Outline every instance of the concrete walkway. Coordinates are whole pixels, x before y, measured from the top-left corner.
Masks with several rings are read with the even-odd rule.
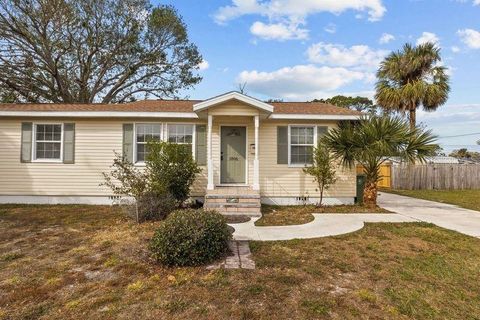
[[[234,240],[246,240],[269,241],[280,240],[303,239],[314,238],[338,235],[353,232],[363,228],[365,222],[414,222],[417,220],[398,214],[313,214],[315,220],[309,223],[300,225],[284,226],[255,226],[254,222],[260,218],[253,218],[248,222],[236,224],[229,224],[236,230],[233,234]]]
[[[457,231],[470,236],[480,237],[480,212],[461,208],[457,206],[380,192],[378,199],[378,205],[394,213],[386,214],[313,214],[315,220],[304,225],[262,227],[253,225],[258,218],[253,218],[248,222],[236,224],[230,224],[235,230],[233,236],[235,240],[249,240],[266,241],[300,239],[304,239],[339,235],[356,231],[363,228],[365,222],[429,222],[441,227]]]
[[[480,237],[480,212],[466,209],[453,205],[403,196],[386,193],[380,193],[378,199],[378,205],[390,211],[395,212],[403,216],[420,221],[428,222],[444,228],[453,230],[468,235],[476,237]]]

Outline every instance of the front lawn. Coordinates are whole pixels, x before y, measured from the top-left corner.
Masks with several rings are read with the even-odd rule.
[[[163,268],[152,263],[147,248],[148,241],[158,223],[134,224],[124,219],[116,208],[87,206],[0,206],[0,319],[276,319],[356,319],[360,318],[397,319],[476,319],[480,313],[480,240],[422,223],[394,224],[367,224],[364,229],[348,235],[308,240],[296,240],[281,242],[250,242],[257,266],[256,270],[208,270],[204,268]]]
[[[412,197],[445,203],[452,204],[469,209],[480,211],[480,190],[395,190],[385,189],[381,191]]]
[[[331,213],[388,213],[389,211],[379,207],[374,208],[358,205],[341,205],[317,207],[313,205],[299,206],[284,206],[262,205],[261,211],[263,216],[255,222],[255,226],[272,226],[293,225],[304,224],[314,220],[312,213],[322,213],[326,214]]]

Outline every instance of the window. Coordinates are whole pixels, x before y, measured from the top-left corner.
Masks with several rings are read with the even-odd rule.
[[[168,124],[168,142],[172,143],[183,144],[187,146],[191,151],[192,149],[193,139],[194,125],[188,124]]]
[[[34,146],[35,150],[34,155],[34,160],[61,160],[62,156],[62,134],[63,124],[35,124],[34,135]]]
[[[136,132],[136,162],[144,162],[148,154],[148,148],[147,143],[150,141],[161,141],[162,124],[135,124]]]
[[[313,148],[315,144],[315,126],[291,126],[290,129],[289,140],[289,144],[290,164],[295,165],[300,165],[311,164],[313,160]]]

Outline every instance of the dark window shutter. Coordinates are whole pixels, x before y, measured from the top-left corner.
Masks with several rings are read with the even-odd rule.
[[[31,162],[32,156],[32,136],[33,124],[30,122],[25,122],[21,124],[21,162],[25,163],[30,162]]]
[[[207,138],[206,125],[196,125],[196,142],[195,149],[196,153],[195,157],[198,165],[202,166],[206,165],[207,159]]]
[[[277,164],[288,164],[288,126],[278,126],[277,129]]]
[[[127,124],[123,124],[123,147],[122,154],[125,160],[126,160],[133,163],[133,149],[134,137],[133,124],[129,123],[125,123]]]
[[[63,142],[63,163],[69,164],[73,164],[75,161],[75,124],[73,123],[64,123]]]
[[[326,126],[317,126],[317,143],[319,143],[321,138],[328,132],[328,127]]]

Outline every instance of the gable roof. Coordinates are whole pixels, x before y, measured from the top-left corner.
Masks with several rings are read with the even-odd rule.
[[[50,117],[137,117],[192,118],[199,118],[195,111],[201,111],[211,106],[233,99],[242,101],[270,114],[269,118],[274,119],[333,119],[344,120],[357,119],[362,113],[352,110],[318,102],[280,102],[266,103],[251,97],[234,92],[205,100],[144,100],[120,104],[102,104],[98,103],[88,104],[44,103],[22,103],[0,104],[0,116],[27,116]]]
[[[216,105],[226,102],[230,100],[237,100],[245,103],[260,110],[270,113],[272,113],[274,110],[273,106],[269,104],[252,97],[246,95],[235,91],[232,91],[206,100],[201,102],[199,102],[193,105],[193,111],[196,112],[204,110]]]

